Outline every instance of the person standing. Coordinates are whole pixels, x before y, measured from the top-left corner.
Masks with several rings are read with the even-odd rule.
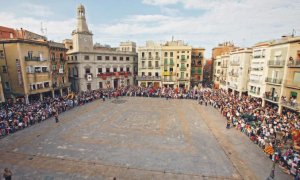
[[[11,180],[12,178],[12,172],[7,168],[4,169],[3,178],[6,180]]]
[[[56,111],[55,116],[55,122],[58,123],[59,122],[58,115],[58,111]]]

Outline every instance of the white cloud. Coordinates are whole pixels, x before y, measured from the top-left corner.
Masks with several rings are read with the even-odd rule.
[[[40,17],[46,17],[50,16],[54,14],[53,11],[50,10],[50,8],[42,5],[28,3],[24,3],[20,5],[20,8],[18,8],[18,11],[22,11],[22,13],[26,15],[30,15]]]

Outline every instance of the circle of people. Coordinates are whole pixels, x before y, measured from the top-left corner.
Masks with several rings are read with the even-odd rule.
[[[233,93],[222,90],[214,90],[203,88],[195,88],[188,90],[181,88],[162,88],[131,86],[128,86],[116,89],[103,89],[69,94],[65,96],[52,98],[50,97],[44,97],[43,100],[31,102],[30,104],[26,104],[24,99],[18,99],[16,103],[11,102],[3,103],[0,107],[0,138],[46,120],[75,107],[80,106],[98,99],[115,98],[119,96],[142,97],[154,97],[170,99],[190,99],[198,101],[199,104],[206,106],[210,105],[219,110],[222,115],[227,119],[227,128],[233,127],[245,134],[256,144],[263,149],[266,154],[274,161],[279,162],[279,165],[285,172],[294,176],[300,174],[300,130],[299,113],[284,110],[281,114],[277,113],[277,107],[273,107],[269,105],[262,106],[262,100],[244,95],[241,98]]]

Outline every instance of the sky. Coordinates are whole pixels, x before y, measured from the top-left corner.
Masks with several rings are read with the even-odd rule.
[[[94,43],[107,44],[114,47],[118,46],[120,42],[129,40],[137,43],[137,46],[144,46],[147,40],[153,40],[159,42],[164,42],[172,39],[173,36],[175,40],[183,40],[194,47],[202,47],[206,49],[205,58],[211,57],[211,49],[221,43],[227,41],[233,42],[236,46],[243,47],[250,47],[259,42],[279,38],[283,35],[290,35],[295,29],[296,35],[300,36],[300,0],[80,0],[26,0],[22,1],[18,0],[0,0],[0,26],[10,27],[16,29],[24,28],[35,33],[41,34],[41,22],[47,30],[47,35],[48,39],[60,42],[65,39],[70,39],[72,30],[76,28],[76,9],[79,4],[83,4],[85,7],[88,26],[93,33]]]

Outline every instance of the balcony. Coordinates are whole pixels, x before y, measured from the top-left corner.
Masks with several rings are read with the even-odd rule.
[[[282,84],[282,79],[278,79],[272,78],[267,77],[265,81],[265,82],[273,84],[278,84],[278,85]]]
[[[149,60],[153,60],[153,57],[151,56],[148,57]]]
[[[232,66],[239,66],[240,64],[240,62],[238,61],[231,61],[230,64]]]
[[[155,67],[151,66],[148,66],[148,69],[153,69]]]
[[[189,79],[188,78],[180,77],[179,76],[178,81],[189,81]]]
[[[221,64],[221,68],[227,68],[227,64]]]
[[[285,80],[284,85],[287,87],[296,89],[300,89],[300,83],[299,82],[295,82],[292,80]]]
[[[239,89],[237,88],[239,87],[235,84],[230,84],[226,87],[233,89],[232,90],[236,89],[235,90]]]
[[[249,82],[254,83],[260,83],[260,80],[258,80],[250,79]]]
[[[273,95],[273,96],[268,92],[267,91],[264,95],[264,97],[265,99],[270,101],[277,102],[278,104],[279,98],[280,97]]]
[[[259,92],[255,90],[250,90],[247,92],[251,93],[249,94],[260,95],[260,92]]]
[[[298,68],[296,67],[300,68],[300,59],[296,59],[298,60],[293,60],[288,62],[287,66],[290,68]]]
[[[281,60],[271,60],[268,62],[268,66],[271,67],[283,67],[285,63],[285,61]]]
[[[32,57],[25,56],[25,61],[41,61],[40,57],[36,57],[32,56]]]
[[[180,71],[186,71],[188,69],[186,67],[182,67],[181,66]]]
[[[159,76],[137,76],[137,80],[142,81],[160,81],[161,79],[161,77]]]
[[[175,80],[171,77],[165,77],[161,80],[163,80],[163,82],[173,82]]]
[[[286,107],[293,110],[299,111],[300,109],[300,104],[296,102],[288,101],[282,101],[282,103],[281,104]]]
[[[160,57],[158,56],[155,57],[156,60],[160,60]]]
[[[146,60],[146,58],[145,57],[141,57],[142,60]]]
[[[160,66],[155,66],[155,69],[160,69]]]
[[[182,57],[181,58],[181,62],[186,62],[188,60],[186,58]]]
[[[174,62],[172,60],[169,64],[170,66],[174,66]]]
[[[229,72],[229,74],[228,72],[229,76],[238,77],[239,76],[238,73]]]
[[[251,71],[263,71],[263,67],[257,67],[255,68],[250,68]]]

